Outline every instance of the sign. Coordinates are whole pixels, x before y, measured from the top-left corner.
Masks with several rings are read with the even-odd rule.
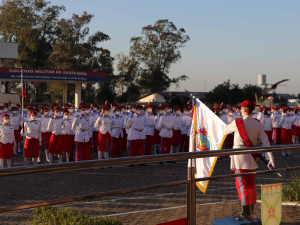
[[[7,42],[0,42],[0,59],[18,59],[18,45],[17,43]]]
[[[281,221],[282,213],[282,184],[273,184],[271,185],[266,185],[261,187],[261,220],[263,225],[279,225]]]
[[[23,77],[24,81],[48,82],[63,81],[72,82],[76,82],[76,81],[85,83],[92,82],[107,82],[107,72],[96,72],[82,71],[66,70],[44,69],[37,69],[23,68]],[[0,68],[0,80],[21,80],[21,68]]]
[[[184,219],[174,220],[176,221],[171,221],[159,224],[156,225],[186,225],[187,223],[187,218],[182,218]]]

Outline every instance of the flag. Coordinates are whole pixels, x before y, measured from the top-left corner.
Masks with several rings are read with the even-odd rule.
[[[211,151],[218,150],[222,149],[223,144],[226,137],[223,133],[222,127],[226,125],[220,118],[216,115],[203,103],[200,100],[193,98],[193,111],[191,125],[190,137],[189,144],[190,142],[189,149],[190,152],[201,151]],[[195,178],[211,177],[214,167],[217,161],[217,157],[209,157],[207,158],[199,158],[191,160],[192,164],[191,166],[195,167]],[[209,181],[203,181],[199,182],[196,182],[198,188],[204,193],[206,192]]]
[[[22,98],[25,99],[27,97],[25,85],[25,82],[23,82],[22,87]]]

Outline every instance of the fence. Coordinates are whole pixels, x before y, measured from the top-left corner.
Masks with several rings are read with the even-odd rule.
[[[143,156],[101,160],[95,160],[80,162],[63,163],[59,164],[43,165],[24,167],[5,168],[0,170],[0,177],[21,175],[65,171],[85,169],[114,166],[129,165],[170,161],[200,158],[223,156],[246,154],[264,153],[268,152],[293,151],[300,150],[300,145],[286,145],[284,146],[276,146],[260,147],[213,151],[195,152],[159,155]],[[106,192],[96,194],[56,200],[32,204],[9,207],[0,209],[0,213],[49,205],[53,205],[82,200],[97,198],[140,191],[185,184],[187,185],[187,212],[188,224],[192,225],[196,224],[196,182],[208,180],[212,180],[230,178],[241,176],[240,174],[231,174],[200,178],[195,179],[195,167],[188,167],[188,179],[184,180],[159,184],[128,189]],[[246,173],[241,174],[244,176],[279,172],[284,171],[299,170],[300,166],[295,167],[284,168]]]

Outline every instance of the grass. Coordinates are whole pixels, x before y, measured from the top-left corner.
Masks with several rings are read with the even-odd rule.
[[[34,220],[30,223],[33,225],[122,225],[122,224],[118,219],[109,217],[102,218],[101,216],[97,217],[90,218],[89,216],[84,214],[80,212],[74,212],[68,209],[59,209],[55,207],[45,206],[46,207],[41,207],[35,208],[34,212],[33,210]]]
[[[297,176],[295,170],[293,174],[293,172],[289,173],[291,174],[291,180],[286,183],[283,187],[282,192],[282,199],[283,201],[300,202],[300,176]]]

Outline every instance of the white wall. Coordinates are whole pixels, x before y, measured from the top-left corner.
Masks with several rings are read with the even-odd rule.
[[[160,102],[165,103],[165,100],[163,96],[156,93],[153,94],[148,96],[144,98],[142,98],[137,101],[138,103],[141,102]]]

